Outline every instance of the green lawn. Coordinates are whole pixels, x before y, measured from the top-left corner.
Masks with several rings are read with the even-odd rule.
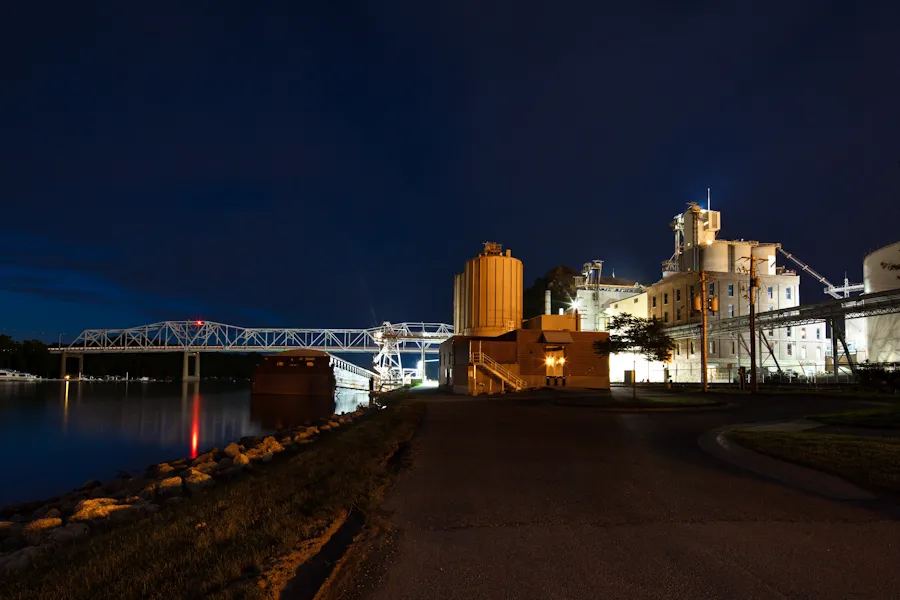
[[[329,434],[294,455],[289,451],[231,483],[218,485],[203,495],[98,536],[76,541],[37,559],[29,568],[0,578],[0,598],[36,599],[47,600],[214,597],[258,597],[264,592],[253,583],[253,574],[260,572],[272,558],[285,555],[305,540],[318,537],[330,522],[353,506],[364,509],[378,504],[391,478],[391,467],[386,460],[411,438],[424,414],[424,404],[407,399],[363,418],[357,423]]]
[[[700,406],[721,404],[721,402],[705,396],[701,394],[686,396],[638,397],[636,403],[640,405],[664,407],[667,406]],[[630,398],[617,398],[616,401],[625,404],[632,404],[636,402]]]
[[[900,438],[872,437],[796,432],[783,432],[744,430],[733,430],[728,432],[728,436],[740,444],[758,452],[840,476],[865,487],[875,487],[900,492]]]
[[[878,408],[814,415],[808,418],[830,425],[836,425],[858,427],[885,428],[895,429],[900,428],[900,408],[893,407]]]
[[[695,396],[663,396],[643,397],[639,395],[636,400],[628,396],[614,396],[610,394],[600,394],[588,396],[580,396],[566,393],[557,395],[551,402],[562,406],[589,407],[611,409],[624,409],[684,408],[721,405],[721,402],[699,394]]]

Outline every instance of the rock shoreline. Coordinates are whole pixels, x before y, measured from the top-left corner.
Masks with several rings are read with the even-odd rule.
[[[332,416],[317,423],[285,429],[268,436],[247,436],[220,449],[214,448],[193,458],[183,458],[150,466],[142,476],[119,479],[105,483],[93,479],[67,494],[44,501],[36,501],[9,505],[0,510],[0,573],[25,567],[39,554],[75,539],[97,534],[130,520],[154,513],[203,493],[208,489],[273,460],[274,456],[289,450],[296,450],[314,441],[322,434],[353,422],[366,413],[366,409],[359,408],[355,412]]]

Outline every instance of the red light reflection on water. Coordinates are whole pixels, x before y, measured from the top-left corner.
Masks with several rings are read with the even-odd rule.
[[[191,451],[190,456],[193,460],[198,455],[199,437],[200,411],[201,400],[199,393],[193,394],[192,403],[191,443]]]

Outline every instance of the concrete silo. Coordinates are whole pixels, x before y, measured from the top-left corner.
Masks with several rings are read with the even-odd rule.
[[[874,251],[866,257],[863,264],[864,290],[865,294],[896,289],[900,288],[900,241]],[[900,362],[900,313],[867,317],[867,344],[868,360],[873,363],[892,362]]]
[[[705,271],[718,272],[729,272],[729,243],[726,241],[715,241],[709,240],[709,243],[701,247],[702,263],[702,269]]]
[[[496,336],[521,327],[523,311],[523,269],[521,261],[512,257],[510,250],[502,251],[499,243],[487,242],[483,253],[466,262],[465,269],[455,279],[454,325],[456,335],[475,336]]]
[[[741,240],[731,242],[731,249],[732,255],[731,259],[732,265],[732,271],[736,273],[749,273],[750,269],[750,259],[752,255],[751,250],[751,243]]]
[[[758,275],[763,276],[771,276],[776,275],[776,262],[777,246],[774,244],[760,244],[752,248],[752,254],[753,258],[759,259],[756,266]]]

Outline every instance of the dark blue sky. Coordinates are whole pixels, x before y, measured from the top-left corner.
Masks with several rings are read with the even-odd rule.
[[[778,241],[836,282],[846,269],[858,281],[865,252],[900,238],[900,2],[562,2],[437,0],[430,2],[295,2],[264,10],[257,2],[193,2],[141,8],[133,3],[20,3],[0,17],[0,187],[0,331],[51,339],[89,327],[123,327],[159,320],[201,317],[240,325],[367,327],[383,320],[452,320],[452,274],[488,240],[500,241],[525,263],[526,284],[554,265],[602,258],[615,274],[653,281],[672,248],[669,219],[712,187],[713,207],[723,211],[723,237]],[[804,286],[807,302],[822,298],[815,286]]]

